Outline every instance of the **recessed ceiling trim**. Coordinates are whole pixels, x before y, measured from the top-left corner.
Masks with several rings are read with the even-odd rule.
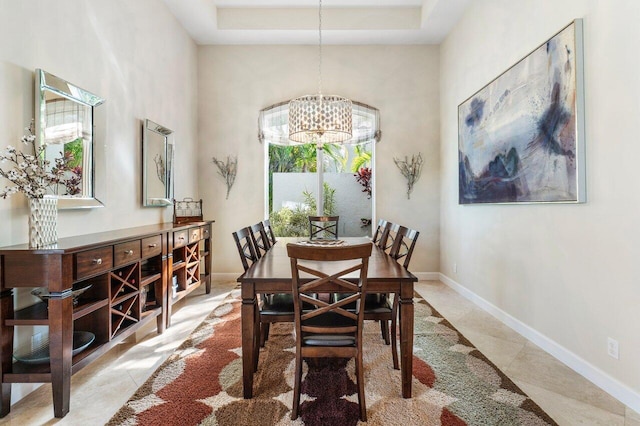
[[[318,9],[304,8],[218,8],[217,10],[217,29],[222,30],[317,30],[318,24]],[[393,30],[420,29],[422,16],[422,8],[337,8],[331,9],[323,8],[323,30]]]
[[[163,0],[171,12],[198,45],[225,45],[258,44],[301,45],[317,43],[316,25],[309,24],[311,18],[304,18],[308,14],[316,19],[317,0]],[[368,45],[437,44],[441,43],[463,14],[471,0],[323,0],[323,8],[336,16],[324,22],[323,44],[344,45]],[[387,22],[380,18],[380,11],[375,11],[381,7],[388,16]],[[258,16],[275,16],[260,24]],[[288,19],[288,26],[283,16],[299,16],[302,19]],[[285,13],[269,9],[287,9]],[[367,15],[372,17],[368,23]]]

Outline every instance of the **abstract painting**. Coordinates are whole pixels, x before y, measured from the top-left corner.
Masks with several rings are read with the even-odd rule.
[[[496,203],[585,202],[583,81],[582,44],[582,20],[577,19],[461,104],[458,108],[459,144],[458,149],[459,171],[459,204]]]

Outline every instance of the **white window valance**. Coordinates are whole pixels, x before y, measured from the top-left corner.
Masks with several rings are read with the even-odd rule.
[[[259,130],[258,137],[260,142],[279,145],[290,145],[288,128],[289,114],[289,100],[270,106],[261,110],[259,116]],[[353,135],[352,139],[343,143],[356,145],[374,141],[379,143],[381,136],[379,110],[370,106],[356,101],[352,101],[353,107]]]

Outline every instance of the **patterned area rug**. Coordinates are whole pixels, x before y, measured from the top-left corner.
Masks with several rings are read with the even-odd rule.
[[[295,421],[290,421],[295,347],[292,324],[272,324],[269,340],[261,351],[258,371],[254,377],[254,398],[246,401],[242,396],[241,336],[239,291],[236,290],[214,311],[111,419],[109,425],[353,425],[359,424],[353,360],[312,360],[304,365],[300,417]],[[390,346],[384,345],[377,323],[367,323],[364,343],[365,387],[369,425],[556,425],[554,421],[423,299],[416,296],[415,311],[413,399],[401,399],[400,371],[392,368]]]

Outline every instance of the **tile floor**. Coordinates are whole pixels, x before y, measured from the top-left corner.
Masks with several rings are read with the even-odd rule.
[[[420,281],[415,289],[561,425],[601,425],[640,426],[640,416],[565,366],[442,283],[435,281]],[[132,337],[72,377],[71,412],[61,420],[53,417],[50,385],[44,385],[14,405],[9,415],[0,420],[0,424],[24,425],[100,425],[106,423],[131,395],[226,295],[235,286],[236,282],[219,282],[212,286],[212,294],[208,296],[200,289],[193,293],[173,315],[173,325],[162,335],[156,335],[153,328],[137,334],[137,344]]]

